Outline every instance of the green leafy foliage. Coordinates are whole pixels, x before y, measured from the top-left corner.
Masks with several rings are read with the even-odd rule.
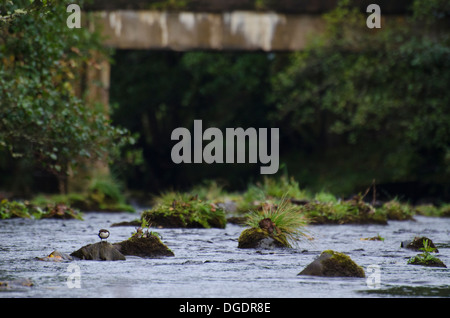
[[[92,68],[99,67],[95,60],[99,52],[104,52],[98,34],[90,32],[87,27],[76,29],[69,29],[66,24],[67,15],[64,2],[42,1],[1,1],[0,6],[0,14],[13,12],[0,20],[0,151],[8,152],[13,158],[39,163],[45,169],[58,176],[66,176],[69,166],[74,172],[83,159],[113,159],[117,157],[122,146],[133,141],[126,130],[113,126],[105,113],[85,103],[76,93],[76,83],[81,80],[79,75],[84,65]]]
[[[326,15],[327,27],[324,37],[314,40],[307,50],[293,54],[286,68],[273,78],[274,99],[277,108],[272,119],[283,121],[291,130],[291,134],[301,140],[304,146],[317,150],[330,149],[330,145],[351,145],[350,161],[359,152],[368,156],[360,155],[358,165],[364,166],[364,170],[375,171],[382,179],[391,181],[408,180],[448,180],[450,173],[447,157],[450,151],[450,107],[450,96],[448,89],[450,82],[450,73],[443,71],[450,67],[449,28],[443,17],[448,16],[448,4],[441,8],[442,1],[431,1],[415,0],[413,7],[413,14],[411,18],[400,20],[387,17],[382,29],[369,31],[365,24],[366,16],[346,1],[340,1],[337,8]],[[428,21],[425,28],[425,17]],[[341,161],[346,159],[332,158]]]

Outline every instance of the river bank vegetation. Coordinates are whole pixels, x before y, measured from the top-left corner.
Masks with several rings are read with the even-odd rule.
[[[388,17],[380,30],[369,30],[365,24],[367,15],[353,6],[350,1],[340,1],[336,8],[323,15],[326,25],[323,35],[311,39],[306,49],[300,52],[195,52],[112,50],[104,48],[99,34],[87,28],[69,29],[66,25],[66,6],[58,1],[0,1],[0,189],[0,199],[28,201],[34,205],[61,204],[85,211],[133,211],[126,191],[143,193],[145,207],[162,205],[161,212],[185,210],[193,206],[208,215],[222,213],[244,219],[249,212],[261,210],[264,204],[278,205],[285,194],[293,207],[312,224],[385,223],[391,220],[409,220],[416,214],[431,216],[450,216],[450,152],[449,71],[449,47],[448,2],[440,0],[414,0],[402,19]],[[200,118],[207,127],[280,127],[280,171],[274,178],[261,178],[257,164],[209,165],[205,164],[177,165],[170,161],[171,133],[177,127],[192,128],[193,120]],[[99,56],[112,61],[109,109],[87,98],[87,70],[100,70]],[[82,174],[83,169],[99,162],[107,167],[114,180],[100,181]],[[183,200],[166,199],[159,193],[171,193]],[[218,180],[215,186],[204,187],[204,180]],[[78,182],[87,184],[75,190],[69,188]],[[208,221],[198,219],[195,223],[212,226]],[[4,212],[3,217],[10,217],[16,213]],[[153,202],[148,202],[150,194],[156,194]],[[222,215],[217,223],[224,226]],[[185,226],[191,222],[184,217]]]
[[[157,195],[148,196],[143,205],[145,209],[140,217],[152,226],[173,227],[213,227],[224,228],[228,221],[239,220],[241,224],[254,225],[262,218],[270,218],[276,223],[277,217],[290,221],[296,215],[303,217],[294,221],[299,227],[306,224],[386,224],[390,220],[413,220],[415,215],[434,217],[450,217],[450,204],[444,203],[437,205],[429,204],[413,205],[395,198],[385,202],[374,201],[363,193],[347,198],[338,197],[328,192],[315,193],[300,187],[298,182],[292,177],[283,176],[279,178],[265,177],[262,182],[250,184],[245,192],[229,192],[217,182],[213,181],[200,184],[185,192],[177,191],[167,191]],[[86,212],[92,211],[119,212],[135,212],[135,208],[127,202],[128,195],[122,193],[114,181],[98,181],[86,194],[70,193],[66,195],[38,195],[30,201],[9,201],[3,198],[1,218],[20,217],[30,217],[37,213],[35,209],[59,205]],[[276,211],[283,212],[279,216]]]

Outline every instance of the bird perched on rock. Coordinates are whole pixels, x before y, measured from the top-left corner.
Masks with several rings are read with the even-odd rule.
[[[99,233],[98,234],[98,235],[101,240],[106,239],[109,237],[110,233],[108,230],[104,229],[100,229]]]

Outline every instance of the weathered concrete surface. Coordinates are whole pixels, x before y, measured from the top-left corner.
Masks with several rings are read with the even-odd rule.
[[[338,0],[261,0],[183,0],[181,1],[173,0],[96,0],[91,3],[87,3],[83,9],[88,11],[117,10],[123,9],[132,10],[148,10],[152,9],[173,10],[179,10],[195,12],[227,12],[239,10],[285,12],[283,13],[296,14],[320,14],[331,10],[336,7]],[[376,2],[382,9],[383,14],[402,14],[406,13],[408,7],[412,4],[413,0],[377,0]],[[375,2],[372,0],[353,0],[350,2],[364,12],[368,5]]]
[[[270,12],[239,11],[218,13],[182,12],[117,10],[119,11],[109,11],[95,12],[96,20],[102,27],[102,33],[107,37],[105,45],[121,49],[154,49],[185,50],[233,50],[294,51],[304,49],[309,37],[323,32],[325,24],[321,16],[317,15],[293,15]]]

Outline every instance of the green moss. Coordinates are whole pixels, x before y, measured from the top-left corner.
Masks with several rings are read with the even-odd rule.
[[[0,218],[2,219],[17,218],[15,217],[24,218],[30,218],[32,215],[32,213],[27,205],[23,203],[14,201],[9,201],[5,199],[0,202]]]
[[[291,247],[291,246],[283,234],[273,235],[275,234],[270,234],[266,231],[259,228],[250,228],[243,231],[240,236],[238,240],[238,248],[256,248],[260,247],[261,240],[272,238],[273,240],[273,244],[278,247]]]
[[[432,240],[426,237],[422,236],[423,237],[414,237],[414,238],[411,242],[405,243],[407,242],[402,242],[401,247],[402,247],[415,250],[421,250],[425,249],[426,252],[434,252],[438,253],[439,252]]]
[[[145,220],[150,226],[175,227],[192,228],[208,228],[212,227],[221,228],[225,228],[226,224],[225,214],[224,210],[211,201],[206,201],[198,199],[196,196],[188,198],[185,194],[179,194],[170,204],[166,202],[160,204],[149,210],[144,211],[141,216],[141,219]]]
[[[115,195],[111,196],[111,194],[102,192],[97,188],[95,188],[86,193],[71,193],[64,195],[59,194],[55,195],[37,195],[31,202],[36,205],[41,206],[49,204],[62,204],[73,207],[82,211],[97,211],[120,212],[135,212],[134,208],[126,203],[123,198],[118,201]]]
[[[447,267],[440,259],[429,253],[435,252],[439,252],[435,246],[432,241],[424,237],[420,238],[416,237],[413,242],[414,245],[418,246],[422,245],[418,249],[424,252],[413,257],[408,260],[408,264],[417,265],[429,266],[434,267]]]
[[[92,179],[86,192],[82,193],[73,193],[63,194],[45,195],[41,194],[34,197],[31,201],[32,204],[40,206],[44,206],[50,204],[62,204],[84,211],[97,211],[120,212],[135,212],[134,208],[126,203],[126,199],[123,194],[122,187],[111,177],[106,176]]]
[[[257,184],[261,190],[265,193],[266,197],[278,198],[280,199],[285,196],[289,198],[304,199],[309,197],[308,193],[304,190],[300,188],[299,184],[293,177],[289,178],[285,175],[277,179],[268,177],[263,178],[263,184]]]
[[[314,200],[323,203],[338,203],[338,200],[335,195],[332,194],[328,192],[321,191],[321,192],[315,194],[314,196]]]
[[[0,219],[19,218],[32,218],[36,219],[47,218],[70,219],[77,219],[82,220],[82,215],[78,211],[67,206],[63,204],[47,204],[44,206],[38,206],[26,201],[25,202],[11,201],[5,199],[0,202]]]
[[[384,203],[380,209],[379,210],[386,215],[389,220],[412,220],[415,212],[413,208],[408,204],[406,203],[402,203],[396,199],[395,199],[388,202]]]
[[[132,255],[142,257],[151,257],[170,256],[174,256],[174,254],[160,239],[157,235],[152,234],[144,237],[139,237],[136,235],[131,236],[128,240],[112,244],[124,255]]]
[[[236,200],[237,206],[237,211],[245,213],[255,210],[260,209],[262,204],[278,204],[283,197],[291,198],[299,200],[310,198],[309,193],[305,190],[300,188],[299,183],[293,178],[288,178],[286,175],[279,178],[264,177],[262,181],[249,185],[246,191]]]
[[[310,222],[312,224],[387,224],[387,219],[384,211],[375,210],[370,204],[364,202],[360,197],[356,196],[355,198],[346,201],[328,202],[322,202],[312,201],[301,207],[301,210]]]
[[[323,260],[322,263],[325,269],[324,272],[325,276],[338,276],[361,277],[365,277],[365,274],[363,268],[359,266],[347,255],[343,253],[332,251],[334,250],[326,250],[321,253],[325,253],[331,255],[331,257]]]
[[[428,253],[423,253],[415,256],[409,259],[407,263],[413,265],[419,265],[431,267],[446,267],[446,265],[439,259],[433,255]]]
[[[444,217],[450,217],[450,204],[446,204],[442,205],[439,209],[439,216]]]

